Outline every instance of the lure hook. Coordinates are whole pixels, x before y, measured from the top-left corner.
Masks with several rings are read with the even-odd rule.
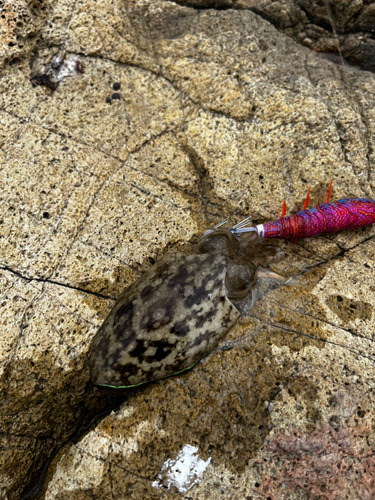
[[[243,220],[235,225],[233,226],[232,230],[235,230],[240,229],[247,224],[247,222],[251,221],[252,220],[250,216],[249,216]]]
[[[249,222],[251,222],[251,217],[248,217],[246,218],[234,226],[233,227],[230,231],[236,236],[238,236],[243,233],[252,232],[250,231],[255,231],[257,230],[253,227],[243,227]]]
[[[226,223],[228,222],[229,218],[227,218],[217,224],[213,227],[213,230],[216,230]]]

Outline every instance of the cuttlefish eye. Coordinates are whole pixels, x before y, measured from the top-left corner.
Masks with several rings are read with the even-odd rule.
[[[247,296],[251,288],[253,288],[256,282],[256,266],[250,262],[237,264],[228,258],[227,269],[225,280],[225,283],[228,299],[239,299]]]

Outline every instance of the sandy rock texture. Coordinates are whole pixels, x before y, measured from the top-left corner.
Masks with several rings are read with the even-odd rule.
[[[0,385],[0,496],[9,500],[36,497],[40,499],[212,499],[371,499],[375,496],[374,321],[375,227],[293,243],[279,242],[287,257],[274,268],[281,274],[295,277],[295,284],[265,287],[252,312],[237,323],[222,346],[188,373],[155,384],[125,400],[95,394],[90,386],[87,359],[91,340],[120,292],[170,248],[191,250],[201,232],[229,215],[236,222],[251,214],[256,224],[279,217],[284,196],[291,213],[299,210],[310,185],[312,205],[324,202],[330,179],[334,182],[333,197],[375,197],[375,75],[327,61],[283,34],[251,10],[215,9],[200,10],[161,0],[53,0],[16,2],[9,0],[2,4],[0,95],[0,284],[1,288]]]

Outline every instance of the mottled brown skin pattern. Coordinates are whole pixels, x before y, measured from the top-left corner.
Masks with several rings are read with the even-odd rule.
[[[235,297],[247,295],[256,280],[256,265],[251,263],[251,251],[247,251],[246,257],[243,250],[247,246],[244,238],[241,242],[226,229],[207,234],[202,243],[200,253],[186,256],[180,253],[171,253],[164,256],[138,281],[125,290],[112,310],[93,340],[90,358],[92,383],[102,389],[109,391],[122,391],[162,379],[192,367],[196,362],[215,348],[240,316],[240,312],[228,298],[231,294]],[[276,259],[278,249],[265,244],[264,249],[267,261]],[[257,241],[253,246],[259,261],[259,245]]]
[[[185,255],[174,253],[164,257],[139,281],[137,287],[126,292],[119,300],[99,331],[94,342],[94,355],[93,378],[95,384],[122,387],[134,386],[153,380],[160,379],[190,367],[213,349],[238,318],[240,314],[225,295],[224,283],[226,268],[226,257],[218,254]]]

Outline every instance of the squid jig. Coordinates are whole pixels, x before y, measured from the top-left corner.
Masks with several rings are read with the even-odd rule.
[[[375,223],[375,200],[362,198],[344,198],[333,202],[329,202],[332,188],[332,179],[331,181],[327,198],[325,203],[309,209],[307,207],[309,200],[310,189],[309,187],[303,210],[293,215],[284,217],[287,207],[284,199],[282,213],[280,219],[251,227],[246,227],[241,223],[230,230],[236,235],[253,231],[257,233],[260,238],[281,238],[294,240],[316,236],[321,234],[334,233],[344,230],[350,230],[369,225]]]
[[[261,282],[259,278],[275,280],[286,284],[290,281],[263,267],[281,260],[285,254],[276,246],[260,240],[254,232],[237,237],[231,230],[222,227],[228,219],[205,231],[198,247],[189,256],[176,252],[167,253],[138,280],[123,292],[92,341],[90,357],[91,381],[99,390],[116,394],[123,394],[135,388],[185,371],[191,368],[203,357],[216,348],[244,311],[250,310],[257,299]],[[249,221],[246,220],[230,229],[240,228]]]

